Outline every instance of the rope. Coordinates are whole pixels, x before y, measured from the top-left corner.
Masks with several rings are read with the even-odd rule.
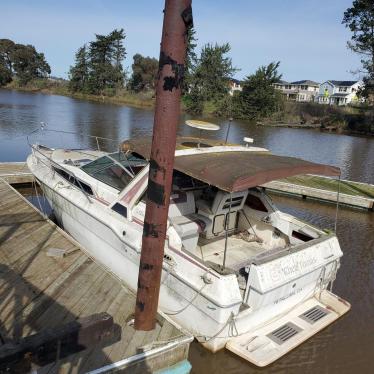
[[[42,205],[40,201],[38,192],[37,190],[36,179],[34,178],[32,182],[32,186],[34,187],[35,193],[39,207],[39,211],[40,211],[44,218],[46,218],[46,215],[42,207]]]
[[[167,315],[171,315],[173,316],[181,313],[189,307],[196,299],[201,293],[203,290],[207,285],[206,282],[196,293],[194,297],[181,309],[177,311],[168,312],[164,311],[163,312]],[[168,271],[167,275],[171,274]]]

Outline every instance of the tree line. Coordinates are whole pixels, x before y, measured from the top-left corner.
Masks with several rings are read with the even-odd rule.
[[[247,77],[243,84],[243,91],[233,97],[229,97],[230,81],[238,69],[234,67],[229,53],[231,49],[229,42],[221,45],[209,43],[203,46],[199,55],[196,51],[197,42],[195,29],[189,29],[183,87],[183,101],[187,111],[194,114],[202,114],[205,105],[213,105],[220,114],[243,118],[253,118],[270,114],[279,108],[281,104],[281,98],[278,92],[273,88],[273,84],[282,77],[278,72],[279,62],[260,67],[256,73]],[[124,44],[126,36],[123,29],[113,31],[107,35],[96,35],[96,39],[82,46],[76,53],[74,65],[70,68],[69,77],[69,87],[74,92],[108,95],[114,95],[118,89],[126,89],[134,93],[145,92],[154,93],[158,71],[158,59],[138,54],[133,55],[132,72],[130,77],[123,68],[122,61],[126,55]]]
[[[36,78],[43,78],[52,72],[49,65],[46,61],[44,54],[37,52],[34,46],[30,45],[17,44],[9,39],[0,39],[0,86],[6,85],[16,79],[17,79],[20,85],[24,85]]]
[[[238,70],[233,64],[230,54],[230,43],[207,43],[197,52],[197,41],[195,29],[190,29],[188,33],[188,41],[184,75],[183,93],[182,100],[187,111],[194,114],[201,114],[207,106],[213,107],[218,115],[247,119],[253,119],[267,117],[282,109],[283,103],[280,92],[273,87],[283,76],[279,73],[280,61],[275,61],[260,67],[252,74],[246,76],[241,83],[242,91],[235,92],[233,96],[229,96],[230,82]],[[158,71],[158,59],[136,53],[131,66],[131,75],[122,66],[126,56],[126,49],[124,45],[126,35],[123,29],[116,29],[106,35],[96,34],[94,40],[77,49],[74,65],[69,68],[69,91],[100,95],[116,95],[126,90],[136,93],[143,92],[154,94]],[[352,37],[347,46],[361,55],[365,86],[362,95],[374,101],[374,4],[372,0],[354,0],[351,8],[346,9],[342,23],[352,31]],[[36,51],[35,46],[18,44],[8,39],[0,39],[0,87],[15,79],[22,85],[35,78],[45,77],[51,72],[43,54]]]

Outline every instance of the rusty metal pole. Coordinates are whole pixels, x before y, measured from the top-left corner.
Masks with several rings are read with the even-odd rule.
[[[156,104],[154,122],[148,186],[141,255],[139,268],[137,296],[135,314],[135,329],[146,331],[154,329],[158,304],[167,222],[173,170],[176,141],[177,126],[179,121],[180,109],[181,86],[183,82],[184,65],[187,43],[187,32],[192,23],[192,15],[191,0],[165,0],[164,16],[157,87],[156,92]]]

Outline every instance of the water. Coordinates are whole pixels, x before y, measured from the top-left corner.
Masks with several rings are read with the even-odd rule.
[[[194,373],[340,373],[372,373],[371,358],[374,352],[374,214],[342,208],[339,213],[338,235],[344,254],[338,277],[334,285],[334,292],[352,303],[352,310],[345,316],[266,369],[258,369],[225,350],[213,355],[196,343],[191,344],[190,357]],[[106,146],[115,147],[120,140],[151,134],[154,111],[114,105],[82,101],[60,96],[22,93],[0,89],[0,161],[24,161],[29,152],[27,135],[40,127],[40,122],[45,122],[51,128],[114,139],[114,143],[108,142]],[[300,157],[312,161],[326,163],[341,167],[343,178],[361,182],[374,183],[374,138],[367,138],[323,133],[313,130],[257,127],[252,123],[233,121],[228,141],[241,142],[244,136],[255,138],[255,145],[268,148],[277,154]],[[274,200],[280,208],[322,228],[334,226],[335,208],[331,205],[276,196]],[[56,143],[72,147],[97,144],[93,139],[89,140],[77,135],[62,135],[48,132],[44,138],[48,145]],[[199,135],[195,130],[182,125],[185,119],[182,115],[179,133],[186,135]],[[211,120],[222,125],[221,131],[207,136],[225,137],[227,121]]]

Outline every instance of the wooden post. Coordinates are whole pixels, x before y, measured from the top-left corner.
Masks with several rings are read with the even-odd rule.
[[[157,86],[156,91],[156,104],[154,122],[146,207],[138,281],[137,299],[135,313],[135,329],[146,331],[154,329],[158,304],[167,222],[173,170],[177,127],[179,120],[181,91],[183,80],[188,28],[192,26],[192,15],[191,0],[165,0],[164,16]]]

